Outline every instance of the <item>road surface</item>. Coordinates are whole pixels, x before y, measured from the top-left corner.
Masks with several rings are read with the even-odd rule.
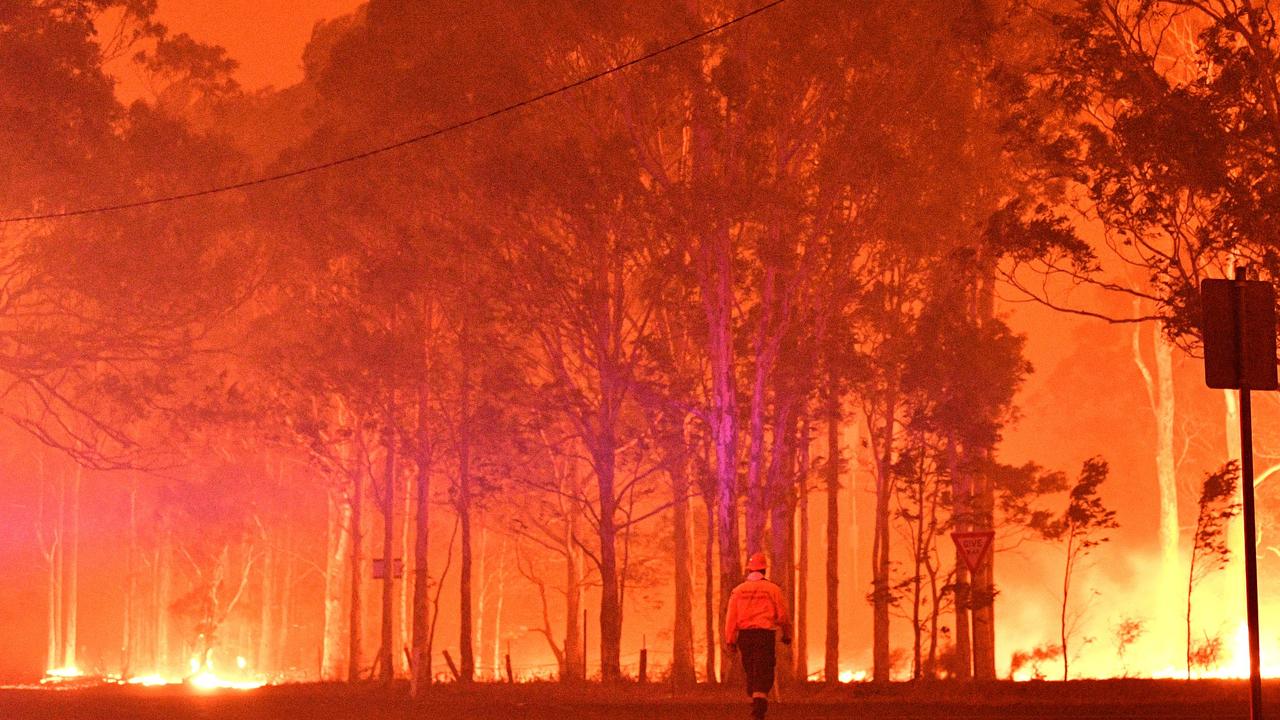
[[[424,700],[412,701],[404,686],[291,685],[244,691],[203,691],[181,686],[151,688],[108,686],[67,689],[0,689],[0,717],[27,720],[407,720],[471,720],[728,720],[748,717],[747,698],[724,689],[704,689],[677,695],[661,685],[568,689],[552,684],[533,685],[477,685],[467,689],[440,685]],[[1104,720],[1160,718],[1166,720],[1243,720],[1248,718],[1247,684],[1242,682],[1114,681],[995,683],[978,686],[955,683],[899,684],[883,687],[860,684],[829,689],[818,686],[791,689],[772,704],[769,717],[778,720]],[[1280,685],[1267,684],[1267,703],[1280,712]]]

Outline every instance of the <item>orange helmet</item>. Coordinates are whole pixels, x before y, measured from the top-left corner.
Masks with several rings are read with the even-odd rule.
[[[751,555],[747,562],[746,567],[746,571],[762,571],[766,569],[767,565],[765,553],[758,552]]]

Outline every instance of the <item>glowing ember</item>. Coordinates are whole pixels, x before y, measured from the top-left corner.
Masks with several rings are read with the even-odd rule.
[[[204,671],[187,679],[188,683],[201,690],[230,689],[246,690],[261,687],[266,683],[259,681],[238,681],[222,678],[210,671]]]
[[[137,676],[129,678],[126,683],[130,685],[140,685],[149,687],[156,686],[170,685],[170,681],[160,675],[154,675]]]
[[[862,682],[867,679],[867,673],[863,670],[855,670],[847,669],[841,670],[838,674],[838,681],[841,683]]]
[[[55,683],[83,677],[83,671],[73,666],[71,667],[54,668],[46,671],[46,675],[41,681],[41,683]]]

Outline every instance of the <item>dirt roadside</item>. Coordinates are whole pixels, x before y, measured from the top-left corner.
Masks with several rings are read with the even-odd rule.
[[[411,701],[403,684],[391,687],[313,684],[270,687],[249,691],[202,692],[181,685],[156,688],[106,686],[56,690],[42,689],[0,690],[0,718],[7,720],[443,720],[715,720],[747,717],[747,703],[740,694],[715,687],[677,694],[662,685],[567,688],[552,684],[516,685],[439,686],[423,699]],[[1247,686],[1244,682],[1114,680],[1100,681],[964,684],[953,683],[901,684],[879,687],[866,684],[827,688],[815,685],[789,688],[771,708],[770,718],[818,720],[896,720],[944,718],[958,720],[1072,720],[1162,718],[1170,720],[1247,719]],[[1267,684],[1267,706],[1280,709],[1280,683]]]

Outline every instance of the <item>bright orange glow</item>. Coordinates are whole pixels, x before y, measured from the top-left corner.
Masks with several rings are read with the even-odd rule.
[[[173,683],[160,675],[152,674],[150,675],[130,677],[125,683],[131,685],[140,685],[148,687],[163,686]]]
[[[841,669],[838,674],[838,682],[846,684],[856,682],[863,682],[867,680],[868,674],[865,670]]]
[[[236,689],[241,690],[254,689],[263,686],[267,683],[260,681],[239,681],[223,678],[210,671],[204,671],[190,678],[188,682],[195,687],[202,690],[227,689]]]
[[[69,667],[53,668],[47,670],[45,676],[41,681],[42,684],[62,682],[68,680],[83,677],[84,673],[77,667],[71,666]]]
[[[232,689],[243,690],[253,689],[267,685],[265,681],[254,679],[233,679],[219,675],[215,671],[212,660],[205,661],[203,668],[198,656],[190,659],[192,675],[186,679],[187,683],[200,690]],[[236,664],[242,676],[248,664],[244,657],[237,656]]]

